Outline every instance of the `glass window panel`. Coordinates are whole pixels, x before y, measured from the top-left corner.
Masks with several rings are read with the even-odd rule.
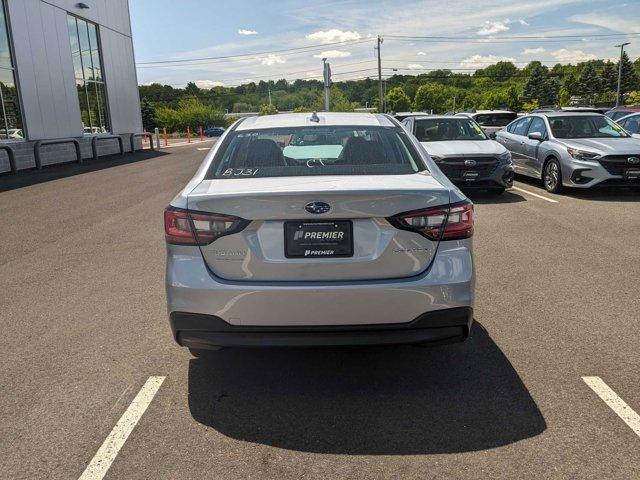
[[[8,33],[4,10],[4,2],[0,0],[0,66],[10,68],[12,68]]]
[[[101,132],[106,133],[110,131],[110,123],[108,115],[108,111],[106,93],[104,84],[100,83],[95,83],[97,95],[97,101],[99,117],[98,118],[98,125],[100,128]]]
[[[102,81],[102,74],[101,61],[99,51],[99,46],[97,34],[97,30],[96,25],[92,24],[88,24],[88,29],[91,52],[92,63],[93,67],[94,74],[97,81]]]
[[[88,27],[87,22],[77,19],[80,49],[81,53],[82,63],[84,71],[84,76],[85,80],[93,79],[93,72],[92,65],[90,44],[89,40]]]
[[[98,108],[97,95],[95,87],[95,83],[91,82],[87,82],[86,86],[87,88],[88,103],[91,120],[91,129],[90,133],[94,134],[99,133],[98,122],[99,115],[98,114]]]
[[[2,95],[4,106],[4,112],[8,129],[8,134],[9,138],[20,139],[24,137],[23,127],[17,90],[14,79],[14,72],[11,70],[0,68],[0,87],[2,91]]]
[[[80,80],[76,82],[81,114],[82,123],[83,131],[86,135],[91,133],[91,121],[84,81]]]
[[[76,20],[76,18],[72,16],[68,16],[68,27],[71,49],[72,59],[73,61],[75,78],[79,79],[83,78],[82,66],[80,52],[80,48],[78,34],[78,30]]]

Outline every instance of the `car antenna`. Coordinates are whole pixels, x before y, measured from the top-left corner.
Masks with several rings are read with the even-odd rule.
[[[309,120],[312,122],[319,123],[320,121],[320,119],[315,111],[314,111],[311,116]]]

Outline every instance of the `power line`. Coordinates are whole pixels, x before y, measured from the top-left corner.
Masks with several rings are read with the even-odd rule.
[[[192,58],[193,59],[170,60],[155,61],[139,62],[135,64],[141,68],[150,68],[145,66],[172,64],[184,64],[186,67],[194,65],[186,62],[197,62],[204,61],[225,60],[238,59],[272,54],[293,55],[301,53],[306,53],[323,49],[329,46],[336,45],[348,46],[370,42],[370,39],[357,40],[310,45],[309,46],[257,52],[223,56]]]
[[[500,36],[499,39],[504,40],[537,39],[559,39],[576,38],[580,39],[585,38],[607,38],[632,36],[636,36],[640,35],[640,32],[633,32],[629,33],[607,34],[570,35],[533,35],[511,36]],[[424,39],[447,40],[482,40],[484,39],[476,36],[434,36],[388,35],[384,35],[385,38],[402,39]],[[491,39],[495,39],[497,37],[491,37]]]

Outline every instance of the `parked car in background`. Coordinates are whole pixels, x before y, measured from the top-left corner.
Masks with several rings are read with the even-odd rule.
[[[497,134],[497,140],[511,151],[516,173],[542,179],[548,192],[557,193],[564,187],[587,188],[599,185],[639,187],[640,183],[640,140],[633,138],[621,127],[606,116],[594,113],[551,112],[534,114],[519,118]]]
[[[613,120],[617,120],[628,115],[635,113],[640,113],[640,105],[635,105],[631,106],[619,106],[607,111],[605,115]]]
[[[640,138],[640,113],[633,113],[635,114],[628,115],[617,120],[616,122],[621,126],[629,133],[636,138]]]
[[[169,317],[175,340],[196,354],[222,346],[289,346],[449,342],[467,339],[472,322],[475,278],[472,250],[473,204],[445,178],[415,139],[390,116],[376,114],[319,112],[258,116],[238,120],[207,155],[197,173],[165,211],[165,233],[167,246],[166,287]],[[288,141],[307,138],[314,141],[294,146],[291,156]]]
[[[491,140],[475,121],[465,116],[423,116],[406,118],[403,123],[408,130],[413,133],[445,175],[455,184],[461,187],[486,189],[499,195],[512,186],[514,174],[510,152],[498,142]]]
[[[564,112],[570,112],[591,113],[604,114],[610,109],[604,108],[583,106],[569,107],[544,106],[531,111],[530,113],[541,113]]]
[[[428,115],[428,113],[424,112],[397,112],[392,115],[400,122],[409,117],[422,116]]]
[[[223,135],[225,131],[225,128],[216,126],[209,126],[211,127],[207,127],[204,131],[204,135],[208,137],[219,137]]]
[[[506,110],[480,110],[473,112],[460,112],[455,115],[462,116],[466,116],[472,119],[479,124],[488,136],[493,139],[496,132],[503,128],[518,117],[517,113]]]

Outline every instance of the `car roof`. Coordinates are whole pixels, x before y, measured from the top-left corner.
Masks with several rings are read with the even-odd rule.
[[[534,112],[529,115],[539,115],[549,117],[565,117],[584,116],[588,116],[601,117],[602,115],[598,113],[587,111],[570,112],[564,111],[552,111],[548,112]]]
[[[468,115],[487,114],[514,114],[515,112],[508,110],[477,110],[474,112],[459,112],[455,115]]]
[[[416,120],[427,119],[440,119],[459,120],[463,120],[461,115],[420,115],[422,116],[418,116],[412,117]],[[466,120],[470,119],[467,116]]]
[[[622,117],[617,119],[616,122],[619,122],[626,119],[633,117],[640,117],[640,111],[632,113],[631,113]]]
[[[312,121],[313,113],[293,113],[248,117],[241,121],[236,127],[236,131],[277,128],[296,127],[333,126],[374,126],[393,127],[397,125],[386,115],[382,114],[360,113],[336,112],[315,112],[319,121]]]

